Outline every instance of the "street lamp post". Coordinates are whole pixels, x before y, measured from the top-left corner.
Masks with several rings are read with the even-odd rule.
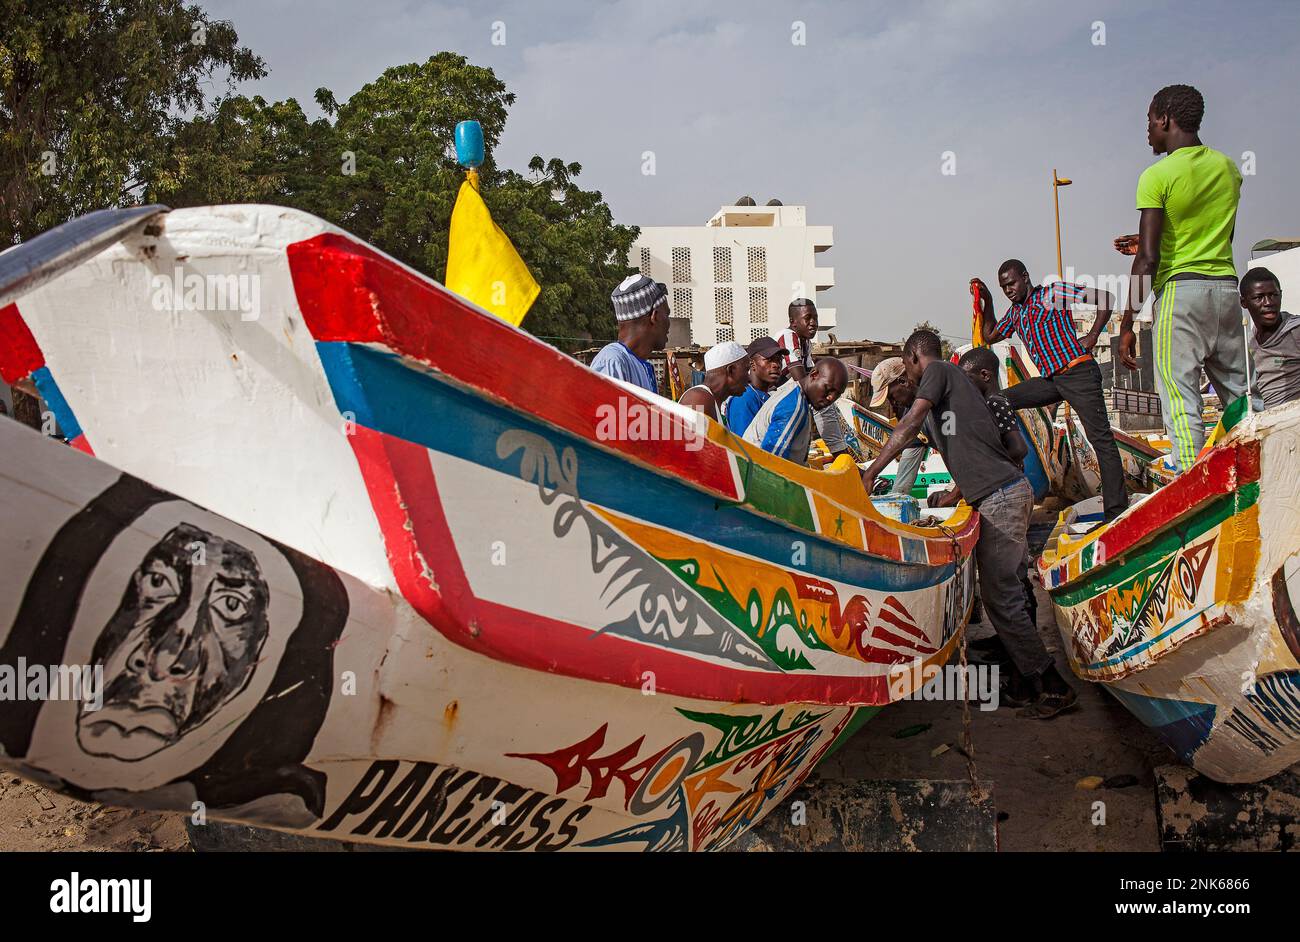
[[[1054,167],[1053,172],[1053,190],[1055,209],[1056,239],[1057,247],[1057,278],[1064,280],[1061,245],[1060,213],[1059,208],[1059,187],[1071,185],[1072,181],[1067,178],[1059,178]]]

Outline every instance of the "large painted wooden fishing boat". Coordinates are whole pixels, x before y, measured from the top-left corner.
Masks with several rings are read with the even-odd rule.
[[[51,788],[100,803],[171,810],[349,841],[470,850],[723,848],[781,802],[853,722],[910,692],[921,668],[948,660],[969,616],[977,516],[962,508],[942,531],[900,524],[875,510],[848,458],[819,473],[758,452],[694,413],[601,376],[341,231],[303,213],[264,205],[164,211],[153,207],[89,215],[0,255],[0,377],[36,388],[66,443],[0,419],[0,682],[51,667],[86,667],[101,695],[0,700],[0,764]]]
[[[1188,763],[1211,778],[1229,783],[1261,780],[1300,760],[1300,561],[1300,481],[1296,453],[1300,445],[1300,402],[1242,419],[1190,469],[1150,496],[1142,497],[1112,524],[1080,535],[1075,510],[1066,511],[1039,565],[1074,671],[1080,678],[1102,684]]]

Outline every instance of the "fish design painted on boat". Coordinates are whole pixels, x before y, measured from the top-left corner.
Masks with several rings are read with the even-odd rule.
[[[1228,783],[1261,781],[1300,760],[1300,565],[1300,467],[1295,457],[1300,441],[1300,402],[1241,419],[1188,470],[1162,489],[1140,499],[1111,524],[1082,535],[1071,534],[1074,510],[1066,510],[1039,564],[1039,574],[1052,601],[1072,667],[1080,678],[1102,684],[1184,761],[1211,778]]]
[[[957,647],[971,608],[978,516],[963,507],[940,530],[904,525],[877,512],[847,457],[819,473],[756,450],[691,410],[604,377],[320,219],[278,206],[224,206],[167,211],[156,207],[91,214],[0,255],[0,378],[36,386],[67,444],[0,419],[0,680],[48,664],[100,671],[99,705],[74,697],[0,701],[0,765],[83,800],[177,811],[348,841],[463,850],[706,850],[726,847],[782,802],[853,723],[911,692],[919,667],[944,663]]]

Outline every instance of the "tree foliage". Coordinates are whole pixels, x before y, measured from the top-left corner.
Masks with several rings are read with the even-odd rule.
[[[210,91],[216,78],[224,77],[227,90],[236,82],[265,75],[264,62],[240,44],[231,24],[213,21],[198,7],[175,0],[0,0],[0,163],[5,175],[0,185],[0,246],[7,246],[90,210],[138,201],[142,167],[156,163],[187,116],[208,114],[215,103]]]
[[[174,0],[53,0],[43,3],[0,0],[0,160],[9,173],[0,187],[0,246],[12,244],[93,209],[152,201],[178,207],[258,201],[298,208],[328,220],[439,281],[445,276],[450,215],[464,174],[454,158],[454,125],[472,117],[483,127],[487,160],[480,171],[482,194],[498,225],[507,233],[543,289],[522,326],[543,337],[607,339],[615,334],[608,294],[630,270],[625,260],[638,230],[615,224],[601,193],[579,187],[580,164],[536,155],[522,172],[499,167],[494,154],[515,96],[493,72],[451,52],[388,69],[341,104],[325,87],[314,96],[323,116],[311,120],[295,99],[277,102],[234,94],[235,83],[267,74],[264,62],[240,44],[233,25],[211,20],[199,7]]]
[[[321,216],[439,281],[445,276],[451,211],[464,176],[454,154],[454,129],[459,120],[477,119],[483,128],[487,161],[480,170],[482,194],[498,225],[507,233],[543,289],[522,326],[543,337],[607,339],[616,330],[607,295],[630,270],[625,261],[637,230],[615,224],[601,193],[579,187],[580,164],[536,156],[522,172],[499,167],[494,154],[515,97],[491,69],[473,65],[461,55],[442,51],[426,61],[390,67],[341,104],[327,88],[315,92],[323,117],[310,119],[295,99],[277,102],[233,94],[233,83],[265,75],[265,63],[240,45],[234,28],[176,0],[67,0],[40,5],[0,0],[5,22],[0,51],[0,160],[14,169],[0,191],[0,245],[12,244],[92,209],[150,201],[178,207],[247,201],[285,205]],[[223,94],[209,94],[215,76],[227,81]]]
[[[912,331],[927,330],[934,333],[939,336],[941,345],[941,354],[943,359],[951,359],[955,349],[941,330],[940,328],[927,320],[923,320],[915,325]]]

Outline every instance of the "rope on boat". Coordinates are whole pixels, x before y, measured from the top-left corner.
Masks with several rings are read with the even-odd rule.
[[[960,657],[962,684],[962,750],[966,759],[971,798],[974,803],[980,799],[973,741],[970,705],[967,687],[968,673],[967,649],[968,625],[963,625],[961,630]],[[940,522],[937,527],[949,538],[952,546],[953,558],[956,563],[960,558],[960,543],[956,533]]]

